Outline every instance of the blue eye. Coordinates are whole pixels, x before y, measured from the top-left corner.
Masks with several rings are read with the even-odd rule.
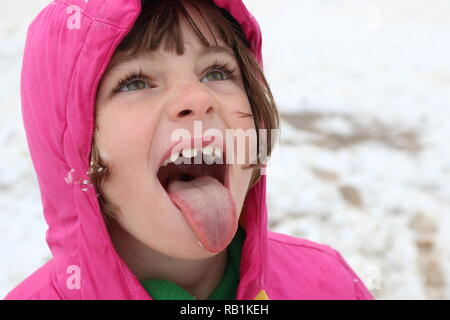
[[[113,93],[122,92],[126,92],[140,90],[145,89],[150,87],[147,82],[146,77],[145,78],[140,70],[131,70],[130,72],[126,74],[123,78],[118,81],[118,83],[113,91]]]
[[[149,88],[151,87],[143,80],[139,79],[135,79],[135,80],[130,81],[123,85],[117,90],[120,91],[132,91]]]
[[[233,69],[226,63],[222,62],[218,62],[216,61],[210,68],[209,66],[209,71],[205,77],[207,77],[210,75],[214,74],[219,75],[219,78],[216,77],[216,78],[212,80],[208,79],[208,83],[210,81],[223,80],[234,79],[235,77],[234,75],[235,69]]]
[[[113,92],[113,93],[122,92],[127,92],[151,88],[146,79],[147,79],[142,73],[141,71],[132,70],[127,74],[120,80],[119,80],[117,85]],[[215,61],[208,69],[204,79],[207,79],[207,82],[225,80],[232,80],[236,79],[235,72],[236,69],[231,68],[226,62]]]
[[[227,75],[222,72],[215,70],[206,75],[206,76],[204,77],[208,79],[208,83],[210,81],[222,80],[226,80],[228,79],[227,76],[229,75]],[[208,78],[209,75],[216,75],[216,77]]]

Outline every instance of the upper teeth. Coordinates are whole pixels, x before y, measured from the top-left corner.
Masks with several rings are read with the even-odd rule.
[[[198,152],[202,152],[204,156],[204,159],[207,164],[211,164],[217,159],[222,160],[222,150],[218,147],[214,146],[212,142],[211,144],[200,149],[192,148],[188,148],[184,149],[179,152],[175,152],[170,155],[160,166],[165,166],[171,163],[177,164],[184,163],[191,163],[190,158],[197,156]]]

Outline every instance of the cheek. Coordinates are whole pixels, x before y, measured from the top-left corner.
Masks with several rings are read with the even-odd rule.
[[[248,155],[253,153],[256,149],[257,135],[258,134],[255,130],[256,128],[250,104],[246,95],[240,95],[237,96],[233,103],[238,107],[231,110],[229,114],[230,118],[229,127],[235,130],[235,150],[241,150],[241,152],[245,152],[247,155],[246,159],[249,159]],[[245,150],[242,149],[242,146],[245,146]]]
[[[233,128],[250,129],[255,128],[254,121],[252,114],[253,114],[250,103],[247,96],[245,92],[241,90],[238,90],[229,95],[223,100],[223,104],[227,114],[227,116],[233,123],[229,123]]]
[[[122,162],[125,159],[132,159],[137,158],[139,154],[146,151],[147,145],[151,138],[151,124],[143,121],[144,117],[136,113],[128,112],[119,112],[112,110],[99,115],[97,119],[98,129],[96,133],[96,138],[97,144],[101,158],[106,161]]]

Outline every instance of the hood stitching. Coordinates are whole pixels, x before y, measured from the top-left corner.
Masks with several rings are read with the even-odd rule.
[[[72,96],[73,83],[75,76],[75,70],[79,67],[80,58],[86,47],[86,41],[90,31],[92,24],[92,19],[84,36],[83,44],[77,56],[76,62],[73,69],[71,74],[71,78],[69,84],[69,91],[66,98],[65,107],[65,121],[63,133],[63,153],[67,163],[67,158],[64,153],[66,142],[66,132],[71,133],[68,127],[68,123],[67,114],[69,97]],[[75,193],[76,188],[80,184],[73,184],[72,189],[72,196],[73,206],[76,213],[77,223],[76,241],[77,245],[75,255],[75,259],[81,268],[81,263],[79,250],[80,246],[80,210],[77,204]],[[81,285],[79,293],[79,296],[82,300],[83,296],[83,277],[81,274]]]
[[[73,82],[75,78],[75,71],[79,64],[80,58],[86,46],[86,40],[92,25],[92,17],[86,16],[91,19],[87,30],[84,36],[83,44],[76,58],[76,61],[72,70],[70,79],[69,84],[69,90],[66,96],[65,101],[65,117],[64,126],[62,132],[62,153],[64,157],[66,165],[70,167],[68,161],[67,162],[68,157],[65,153],[66,138],[66,134],[71,132],[68,128],[68,122],[67,114],[69,97],[72,97],[72,92]],[[79,246],[80,238],[79,234],[80,230],[80,212],[77,205],[75,198],[75,188],[77,184],[73,184],[72,189],[72,200],[73,206],[77,221],[76,244],[76,249],[74,254],[74,258],[77,262],[78,266],[81,266],[80,261]],[[82,293],[83,287],[82,285],[78,294],[81,298],[83,295]],[[62,293],[64,298],[68,298],[63,289]],[[67,6],[67,3],[61,1],[57,1],[60,3]],[[56,263],[56,267],[53,269],[56,269],[57,265]],[[57,282],[58,280],[57,276],[56,278]],[[67,257],[70,258],[70,255]]]
[[[261,255],[259,263],[260,265],[260,273],[258,279],[258,290],[255,292],[257,293],[261,290],[265,290],[266,280],[266,272],[267,266],[266,261],[267,255],[265,250],[266,248],[266,243],[264,242],[264,238],[268,239],[266,234],[265,238],[264,236],[267,232],[266,225],[262,226],[262,213],[261,215],[262,206],[261,201],[258,201],[258,211],[257,217],[258,215],[259,238],[259,251]],[[261,185],[259,190],[257,199],[261,200],[263,199],[262,194],[264,191],[265,181],[266,177],[264,175],[264,181],[260,180]]]
[[[113,22],[99,18],[96,18],[92,16],[84,10],[84,8],[79,7],[78,4],[75,4],[65,0],[54,0],[54,2],[57,2],[63,4],[67,6],[77,6],[81,10],[77,11],[93,21],[96,21],[101,22],[105,24],[110,25],[114,27],[122,29],[126,29],[127,27],[128,26],[124,26],[118,25]],[[102,6],[98,9],[98,12],[102,11],[103,5],[109,0],[105,0],[105,1]]]
[[[128,26],[121,26],[109,23],[101,19],[94,19],[94,22],[98,22],[107,24],[119,29],[119,35],[108,51],[107,56],[99,70],[103,70],[103,72],[99,72],[97,77],[95,80],[95,90],[92,90],[92,93],[90,97],[89,110],[89,139],[86,152],[89,153],[92,146],[92,140],[94,135],[95,109],[95,96],[102,77],[118,45],[131,29],[133,27],[136,20],[141,11],[141,7],[138,1],[134,1],[137,7],[134,18],[129,24]],[[133,279],[133,273],[118,254],[107,231],[104,220],[101,216],[100,219],[96,219],[97,223],[101,224],[100,232],[109,249],[111,249],[118,267],[127,280],[129,290],[134,299],[138,300],[142,298],[148,299],[148,297],[141,295],[137,286],[137,279]],[[94,201],[95,205],[95,210],[97,213],[101,213],[100,205],[97,196]],[[106,0],[98,11],[100,12],[108,1]]]
[[[86,17],[90,19],[90,22],[84,35],[83,44],[77,56],[71,75],[69,86],[69,90],[65,100],[65,120],[64,127],[62,131],[63,148],[62,150],[67,166],[68,164],[67,160],[68,158],[64,152],[66,143],[66,134],[71,134],[68,124],[67,112],[69,103],[68,102],[73,93],[73,82],[75,78],[75,71],[79,67],[80,58],[83,54],[85,50],[88,37],[90,34],[93,24],[97,21],[105,23],[106,22],[94,19],[83,10],[79,11]],[[76,192],[76,187],[84,185],[86,180],[80,177],[77,172],[72,168],[69,172],[69,176],[65,178],[66,182],[72,182],[72,173],[75,174],[76,179],[72,187],[72,199],[77,221],[76,242],[76,246],[73,259],[77,261],[77,265],[81,267],[80,252],[79,253],[80,243],[80,210],[77,204],[75,192]],[[81,287],[78,295],[81,300],[84,296],[83,276],[81,276]],[[106,226],[100,228],[100,233],[103,241],[107,240],[104,233]],[[65,1],[57,0],[57,2],[67,7],[73,5]],[[107,0],[105,0],[99,10],[100,11],[107,2]],[[91,128],[90,131],[92,131],[92,119],[90,119],[89,124]],[[63,290],[63,296],[67,298],[67,297]],[[98,85],[99,79],[95,79]],[[112,25],[111,23],[107,22],[105,24]],[[94,109],[91,102],[91,108]],[[83,192],[88,190],[82,189]],[[98,219],[94,219],[99,223]],[[88,145],[92,143],[89,141]],[[109,241],[111,246],[113,244]],[[115,27],[119,26],[113,25]],[[70,260],[70,255],[68,257]]]

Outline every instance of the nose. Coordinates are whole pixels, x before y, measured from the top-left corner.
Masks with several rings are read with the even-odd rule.
[[[174,121],[178,121],[183,118],[192,120],[204,120],[207,116],[211,116],[217,108],[216,100],[208,88],[198,82],[192,81],[193,82],[186,83],[177,89],[173,89],[179,92],[175,94],[171,104],[168,108],[169,117]]]

